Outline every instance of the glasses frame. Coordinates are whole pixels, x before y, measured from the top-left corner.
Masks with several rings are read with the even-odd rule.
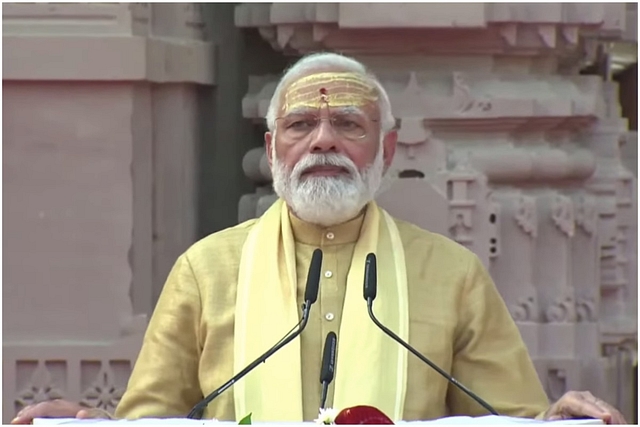
[[[331,127],[333,131],[337,134],[346,138],[346,139],[355,141],[360,140],[364,138],[369,134],[367,128],[362,136],[353,138],[348,137],[338,132],[332,122],[333,117],[331,116],[326,118],[320,117],[320,114],[314,113],[293,113],[302,115],[313,116],[317,119],[317,123],[315,127],[306,135],[299,140],[302,140],[308,137],[316,131],[319,127],[321,121],[325,120],[329,121]],[[372,119],[366,115],[362,115],[368,120],[373,123],[379,123],[380,120],[376,119]],[[276,125],[279,120],[284,120],[289,116],[281,116],[275,118]]]

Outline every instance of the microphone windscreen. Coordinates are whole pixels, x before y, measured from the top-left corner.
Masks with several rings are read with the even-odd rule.
[[[325,342],[324,350],[323,354],[321,371],[320,376],[320,383],[330,383],[334,378],[336,355],[336,346],[337,338],[335,333],[331,331],[327,334]]]
[[[323,252],[319,249],[315,249],[312,255],[309,269],[308,274],[305,292],[305,302],[307,301],[312,304],[316,302],[318,295],[322,264]]]
[[[376,257],[374,253],[369,253],[366,257],[365,263],[364,276],[364,299],[368,301],[369,299],[373,301],[376,297],[377,289],[377,268]]]

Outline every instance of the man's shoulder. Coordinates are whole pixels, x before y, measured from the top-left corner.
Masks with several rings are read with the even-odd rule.
[[[249,232],[258,220],[256,219],[251,219],[241,223],[210,234],[193,243],[185,252],[185,256],[191,259],[197,259],[202,257],[223,256],[226,258],[240,255],[244,243]]]

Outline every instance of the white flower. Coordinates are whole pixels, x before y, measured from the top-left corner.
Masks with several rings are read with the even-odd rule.
[[[322,407],[319,411],[319,416],[314,422],[318,424],[334,424],[335,419],[339,413],[337,409],[330,408],[322,409]]]

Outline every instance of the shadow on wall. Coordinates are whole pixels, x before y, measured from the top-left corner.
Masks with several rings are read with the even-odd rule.
[[[624,70],[618,73],[614,76],[614,80],[620,84],[620,102],[623,116],[629,120],[629,130],[638,130],[637,123],[638,109],[637,111],[638,97],[638,91],[637,87],[638,75],[638,65],[636,62]]]
[[[211,91],[202,91],[200,98],[200,118],[197,123],[200,129],[198,208],[198,238],[237,224],[238,212],[238,201],[243,194],[253,190],[253,186],[241,168],[243,156],[249,149],[263,145],[263,130],[242,116],[242,100],[248,89],[249,76],[278,75],[296,58],[288,57],[276,51],[260,35],[257,29],[237,28],[234,22],[236,4],[230,3],[203,4],[208,27],[212,29],[211,37],[217,44],[217,57],[216,84]]]

